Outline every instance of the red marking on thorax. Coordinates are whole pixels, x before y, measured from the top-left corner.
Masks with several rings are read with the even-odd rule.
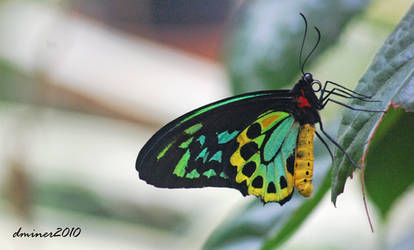
[[[302,94],[302,96],[299,96],[297,99],[298,103],[298,107],[301,108],[307,107],[311,107],[311,106],[306,97],[304,97],[304,91],[302,90],[300,90]]]

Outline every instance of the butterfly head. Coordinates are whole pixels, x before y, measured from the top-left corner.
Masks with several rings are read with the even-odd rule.
[[[309,90],[312,89],[312,92],[316,93],[320,91],[322,86],[320,81],[315,79],[313,79],[313,77],[311,73],[304,73],[301,79],[301,81],[305,87],[305,88]]]
[[[307,109],[308,108],[319,109],[321,108],[320,101],[316,93],[321,91],[321,84],[319,80],[314,79],[311,73],[304,73],[298,82],[295,86],[292,91],[296,97],[296,100],[298,104],[298,107],[302,109],[303,108]]]

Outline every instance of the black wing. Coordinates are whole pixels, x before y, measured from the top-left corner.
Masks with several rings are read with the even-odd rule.
[[[236,140],[237,135],[256,120],[263,114],[275,111],[282,111],[293,114],[294,108],[292,93],[288,90],[267,91],[253,92],[224,99],[199,108],[184,115],[169,123],[157,132],[144,146],[139,153],[136,163],[136,169],[139,173],[139,177],[148,183],[158,187],[169,188],[193,188],[211,186],[236,188],[245,196],[247,192],[246,185],[235,182],[236,170],[230,163],[230,157],[235,151],[239,144]]]

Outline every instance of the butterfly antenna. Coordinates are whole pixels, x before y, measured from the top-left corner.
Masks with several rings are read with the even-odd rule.
[[[303,38],[300,52],[299,61],[299,66],[303,75],[305,74],[303,68],[304,68],[302,62],[302,57],[304,45],[306,38],[307,33],[308,25],[306,18],[301,12],[300,14],[302,17],[305,23],[305,30]]]
[[[302,72],[304,71],[303,69],[305,65],[311,56],[318,46],[320,42],[321,36],[321,34],[318,28],[316,26],[314,27],[317,32],[318,36],[317,41],[315,45],[304,61],[302,65]]]

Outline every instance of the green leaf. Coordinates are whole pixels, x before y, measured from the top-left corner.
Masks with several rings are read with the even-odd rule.
[[[234,91],[238,93],[266,89],[276,89],[287,86],[292,86],[300,74],[299,59],[299,54],[305,28],[304,23],[299,14],[301,12],[307,17],[309,25],[308,34],[304,51],[305,58],[316,42],[317,35],[313,27],[317,26],[322,32],[322,37],[320,45],[305,69],[309,69],[309,65],[328,48],[335,44],[348,21],[367,6],[368,0],[351,1],[345,0],[322,0],[304,1],[247,1],[245,11],[235,22],[238,26],[228,43],[227,54],[227,63]]]
[[[373,95],[373,99],[381,101],[379,102],[364,102],[355,100],[350,104],[351,106],[374,110],[385,110],[392,106],[401,107],[408,111],[414,111],[414,7],[412,7],[400,22],[392,33],[386,40],[384,44],[375,57],[367,71],[361,79],[356,89],[357,92],[369,95]],[[384,116],[389,114],[360,111],[347,110],[344,114],[338,133],[338,141],[355,161],[361,159],[360,163],[363,165],[368,148],[377,128]],[[333,169],[332,189],[331,198],[335,205],[337,197],[342,192],[347,178],[352,175],[354,168],[342,152],[337,149]],[[392,150],[397,151],[401,149],[404,145],[398,144]],[[374,164],[367,162],[367,168],[377,168]],[[400,139],[394,138],[398,143]]]
[[[413,163],[411,159],[414,152],[413,146],[414,138],[413,127],[414,129],[414,114],[407,113],[402,109],[390,109],[387,113],[377,130],[368,152],[367,157],[367,166],[365,174],[365,181],[367,192],[373,202],[379,210],[382,218],[386,218],[395,201],[414,183],[414,171],[412,171]]]
[[[310,198],[302,198],[296,191],[291,200],[281,207],[278,203],[271,203],[264,205],[256,199],[240,212],[233,214],[231,218],[226,221],[212,234],[204,245],[204,249],[273,249],[279,246],[288,240],[317,205],[325,194],[330,189],[331,175],[328,167],[328,158],[325,158],[325,165],[320,161],[314,164],[318,167],[312,182],[316,191]]]

